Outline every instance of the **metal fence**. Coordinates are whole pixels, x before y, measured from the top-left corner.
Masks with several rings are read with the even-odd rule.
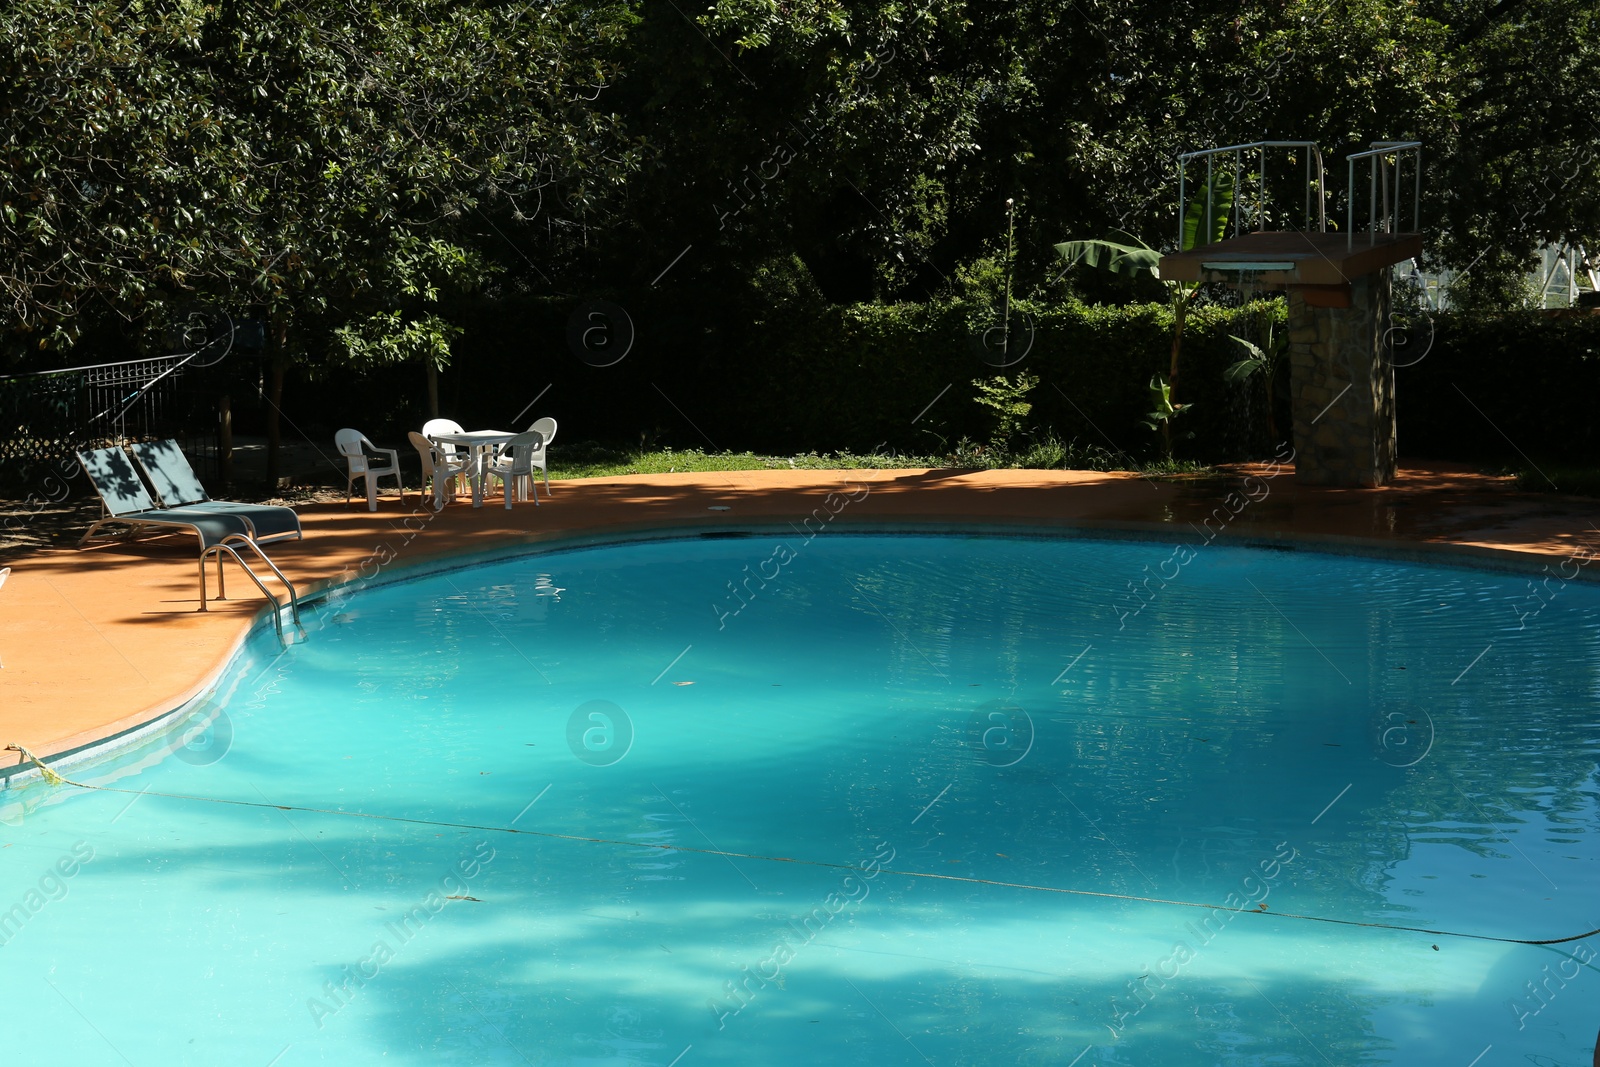
[[[195,452],[215,453],[215,448],[196,449],[191,446],[214,441],[216,430],[214,403],[201,376],[185,366],[185,356],[176,355],[0,377],[0,491],[28,482],[32,470],[70,456],[75,451],[111,443],[163,437],[181,438]]]
[[[173,354],[138,359],[0,376],[0,493],[27,483],[35,470],[71,456],[76,451],[109,443],[176,437],[191,456],[208,459],[217,455],[217,396],[227,388],[216,368],[234,347],[235,327],[226,315],[207,314],[174,330]]]

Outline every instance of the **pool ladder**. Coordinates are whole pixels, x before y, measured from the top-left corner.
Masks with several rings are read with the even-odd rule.
[[[262,577],[245,560],[234,546],[238,544],[248,546],[267,567],[288,592],[290,610],[294,625],[302,640],[307,636],[301,621],[295,587],[265,553],[257,542],[244,535],[234,534],[226,537],[220,542],[204,550],[201,557],[201,611],[206,610],[207,601],[205,571],[205,558],[214,554],[217,562],[218,600],[226,600],[223,554],[230,556],[250,578],[272,606],[271,614],[280,647],[287,648],[281,615],[282,606],[266,586]]]

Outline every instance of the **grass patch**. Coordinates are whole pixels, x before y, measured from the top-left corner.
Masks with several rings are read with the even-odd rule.
[[[1136,470],[1140,473],[1153,476],[1172,475],[1207,475],[1217,473],[1214,466],[1197,461],[1180,459],[1156,459],[1140,465]]]
[[[1208,473],[1212,467],[1191,461],[1156,460],[1137,466],[1105,450],[1047,437],[1014,452],[964,441],[947,455],[854,454],[848,451],[777,456],[745,452],[708,452],[697,449],[642,449],[586,441],[551,447],[551,478],[615,477],[625,475],[787,469],[813,470],[938,468],[981,469],[1063,469],[1134,472],[1151,475]]]
[[[883,455],[860,456],[847,452],[820,454],[814,452],[795,456],[774,456],[745,452],[708,452],[697,449],[678,450],[670,448],[643,450],[581,441],[573,446],[554,446],[551,450],[551,478],[603,477],[639,474],[681,473],[781,469],[862,469],[938,467],[946,464],[938,457]]]

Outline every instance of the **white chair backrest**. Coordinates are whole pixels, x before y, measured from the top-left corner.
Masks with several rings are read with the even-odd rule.
[[[557,424],[555,419],[548,417],[543,417],[538,419],[530,425],[529,431],[537,431],[543,435],[543,443],[547,446],[552,443],[557,431]]]
[[[538,431],[526,431],[510,438],[505,444],[505,448],[512,458],[513,469],[520,473],[529,473],[533,458],[543,450],[546,442],[543,434]]]
[[[363,445],[371,446],[371,442],[360,431],[350,428],[340,428],[335,435],[336,446],[341,455],[348,457],[363,455]]]
[[[457,434],[465,432],[463,427],[453,420],[442,418],[435,418],[426,422],[422,429],[422,434],[426,437],[431,438],[436,434]],[[437,446],[442,453],[449,456],[454,456],[456,449],[455,444],[443,443]]]
[[[423,477],[425,481],[432,479],[435,466],[435,446],[422,434],[411,430],[408,434],[408,439],[418,452],[421,459]]]
[[[437,418],[427,421],[421,430],[424,436],[431,437],[436,434],[456,434],[465,432],[463,427],[452,419]]]

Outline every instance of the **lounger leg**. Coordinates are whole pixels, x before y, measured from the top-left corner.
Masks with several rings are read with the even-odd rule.
[[[205,569],[205,555],[203,551],[199,558],[199,573],[201,606],[199,610],[203,612],[207,610],[207,581]]]

